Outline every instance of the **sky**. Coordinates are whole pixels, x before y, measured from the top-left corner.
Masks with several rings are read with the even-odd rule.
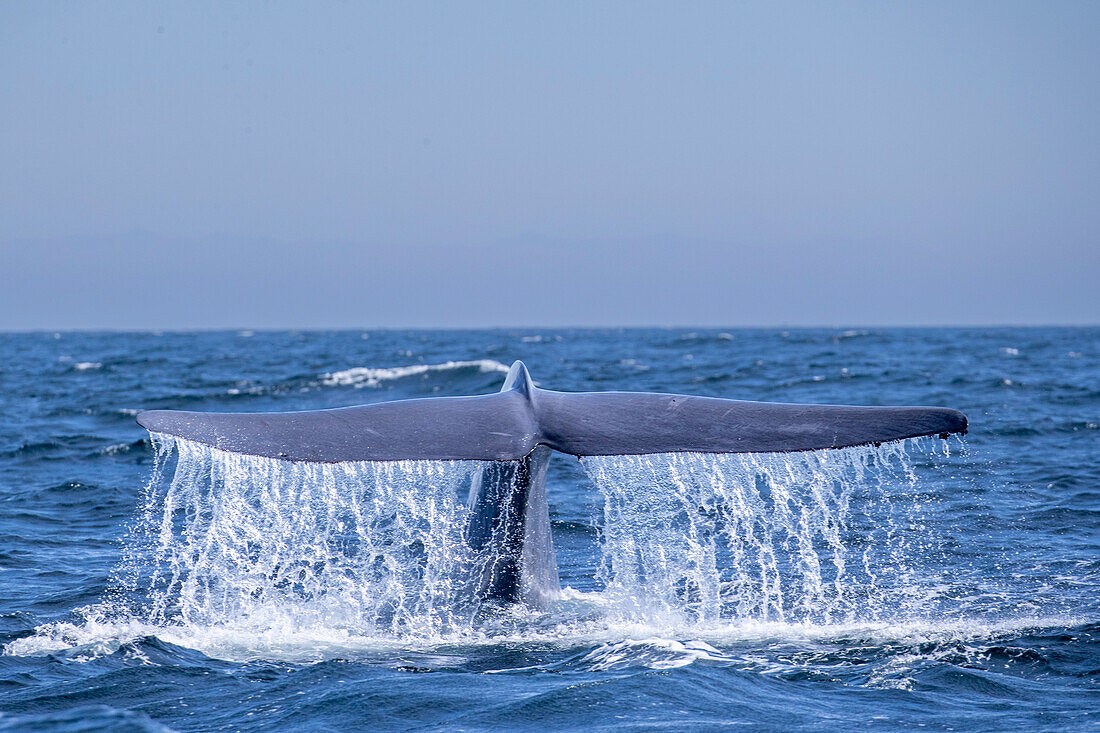
[[[0,330],[698,325],[711,326],[1097,324],[1100,318],[1100,2],[834,2],[70,3],[0,1]]]

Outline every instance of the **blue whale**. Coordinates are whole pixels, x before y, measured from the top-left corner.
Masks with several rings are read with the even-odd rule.
[[[149,431],[179,437],[227,451],[293,461],[318,462],[415,460],[477,460],[491,462],[470,487],[468,543],[487,558],[477,589],[481,597],[543,605],[559,588],[550,530],[545,478],[551,450],[578,456],[632,455],[677,452],[726,453],[788,452],[850,447],[919,437],[967,432],[967,419],[961,412],[943,407],[882,407],[767,403],[685,395],[624,392],[566,393],[536,388],[523,362],[515,361],[499,393],[475,396],[424,398],[325,410],[275,413],[212,413],[158,410],[139,413],[136,420]]]

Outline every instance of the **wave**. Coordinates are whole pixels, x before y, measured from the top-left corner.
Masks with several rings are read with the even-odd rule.
[[[632,668],[669,669],[697,663],[730,663],[777,652],[796,659],[803,654],[865,655],[878,648],[885,656],[895,655],[901,647],[910,649],[910,656],[936,657],[953,645],[976,645],[982,649],[1003,647],[1010,640],[1097,628],[1097,621],[1069,615],[1033,616],[995,620],[978,617],[947,620],[934,619],[833,624],[739,621],[675,626],[617,622],[577,611],[598,609],[612,601],[598,593],[586,593],[565,587],[558,602],[544,613],[520,607],[498,609],[497,627],[414,639],[397,638],[339,625],[297,625],[287,618],[283,623],[216,625],[154,622],[112,615],[101,604],[76,610],[79,620],[43,623],[30,635],[11,641],[0,649],[4,655],[24,657],[51,656],[84,663],[119,653],[135,656],[133,647],[151,639],[229,662],[267,661],[301,663],[408,653],[451,652],[465,648],[543,647],[579,653],[551,666],[555,672],[604,671]]]
[[[61,711],[39,714],[22,714],[0,713],[0,731],[25,730],[72,730],[76,731],[97,730],[116,730],[139,731],[150,733],[172,733],[172,729],[155,721],[147,713],[102,704],[78,705]]]
[[[238,381],[217,396],[240,397],[247,398],[296,392],[304,392],[331,387],[376,388],[386,384],[418,376],[425,379],[434,376],[493,374],[506,374],[509,366],[491,359],[461,361],[450,361],[433,364],[416,364],[393,367],[357,367],[314,375],[301,375],[279,382],[267,384],[258,384],[247,381]],[[173,404],[206,400],[208,395],[172,395]],[[438,391],[440,386],[432,383],[430,391]]]
[[[357,388],[377,386],[381,383],[429,373],[476,369],[482,373],[508,373],[509,366],[492,359],[480,359],[464,361],[449,361],[437,364],[422,364],[382,368],[356,367],[345,370],[322,374],[320,378],[322,386],[351,386]]]
[[[7,459],[28,459],[53,460],[68,459],[73,452],[79,451],[83,453],[98,451],[102,446],[104,439],[97,435],[89,434],[64,434],[55,436],[42,440],[24,442],[17,446],[0,451],[0,458]]]
[[[698,661],[730,661],[720,651],[708,643],[697,640],[681,641],[659,637],[637,640],[630,639],[601,645],[577,660],[571,660],[570,667],[578,667],[587,671],[607,671],[638,667],[661,670],[686,666]]]
[[[98,449],[93,452],[89,455],[93,457],[104,456],[117,456],[127,454],[136,451],[145,451],[152,442],[148,439],[138,439],[140,440],[122,443],[114,443]]]

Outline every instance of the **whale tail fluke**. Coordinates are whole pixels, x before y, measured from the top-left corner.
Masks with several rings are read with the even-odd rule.
[[[172,435],[233,452],[291,460],[321,462],[421,459],[454,460],[521,460],[541,445],[576,456],[647,454],[675,452],[731,453],[804,451],[881,443],[915,437],[966,432],[967,418],[958,411],[941,407],[881,407],[768,403],[670,394],[621,392],[564,393],[537,388],[521,361],[512,365],[501,392],[482,396],[426,398],[326,410],[276,413],[208,413],[158,410],[139,413],[137,421],[152,432]]]
[[[469,489],[466,541],[486,561],[476,580],[475,592],[482,598],[544,606],[558,593],[559,583],[552,541],[545,481],[550,449],[578,456],[628,455],[683,452],[732,453],[803,451],[879,443],[921,436],[966,432],[967,418],[957,411],[936,407],[873,407],[779,404],[666,394],[618,392],[564,393],[536,388],[525,366],[517,361],[511,368],[500,392],[481,396],[426,398],[328,410],[275,413],[215,413],[152,411],[139,413],[138,422],[154,433],[167,434],[231,452],[304,462],[419,460],[489,460]]]

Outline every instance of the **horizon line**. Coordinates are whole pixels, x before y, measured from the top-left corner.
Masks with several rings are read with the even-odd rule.
[[[514,330],[571,331],[672,330],[736,331],[755,330],[785,331],[806,330],[854,330],[1005,329],[1086,328],[1100,328],[1100,323],[1051,323],[940,324],[920,324],[872,325],[863,324],[799,325],[729,325],[721,326],[690,324],[658,325],[567,325],[550,326],[539,325],[449,326],[349,326],[266,327],[244,326],[180,327],[155,328],[97,327],[58,328],[38,327],[0,329],[0,334],[7,335],[40,334],[164,334],[211,333],[361,332],[422,331],[509,331]]]

